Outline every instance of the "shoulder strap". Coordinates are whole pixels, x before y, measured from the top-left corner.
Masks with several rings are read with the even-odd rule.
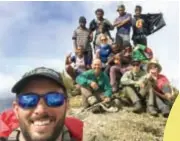
[[[19,141],[20,130],[19,129],[15,129],[9,136],[7,140],[8,141]]]
[[[63,141],[76,141],[72,136],[69,131],[67,127],[65,125],[63,128],[63,133],[62,137]]]

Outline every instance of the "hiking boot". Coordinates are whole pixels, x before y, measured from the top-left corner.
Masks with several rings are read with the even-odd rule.
[[[116,99],[113,100],[113,102],[114,106],[118,108],[119,109],[123,108],[122,107],[122,104],[120,100],[116,98]]]
[[[144,110],[143,109],[142,105],[140,101],[137,101],[134,105],[133,109],[131,110],[135,113],[140,113]]]
[[[98,106],[96,106],[91,109],[92,113],[96,114],[101,113],[105,112],[104,111],[99,104]]]
[[[96,97],[94,96],[90,96],[88,99],[88,103],[91,105],[93,105],[97,103],[98,101]]]
[[[162,113],[162,114],[164,118],[168,118],[169,114],[170,113]]]
[[[170,111],[170,109],[166,106],[161,110],[163,117],[168,118]]]
[[[158,113],[154,106],[149,106],[147,107],[147,111],[150,115],[154,116],[158,116]]]

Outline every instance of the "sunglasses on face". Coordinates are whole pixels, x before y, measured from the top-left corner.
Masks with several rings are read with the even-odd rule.
[[[34,93],[23,93],[18,95],[17,98],[19,106],[23,108],[24,109],[28,109],[35,108],[37,106],[40,99],[43,98],[43,99],[47,106],[52,107],[58,107],[63,105],[66,98],[63,93],[54,92],[50,92],[43,95],[41,95]]]
[[[107,39],[101,39],[101,41],[107,41]]]

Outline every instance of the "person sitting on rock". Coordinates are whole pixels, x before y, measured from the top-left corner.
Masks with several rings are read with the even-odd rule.
[[[84,55],[83,52],[84,51],[83,48],[84,47],[78,46],[76,49],[75,55],[72,56],[71,53],[66,57],[66,71],[72,79],[74,82],[76,78],[76,77],[83,72],[90,68],[91,64],[91,62],[88,62],[88,61]],[[74,67],[72,67],[72,65],[74,62]]]
[[[111,66],[109,76],[110,74],[110,85],[111,83],[113,93],[114,93],[118,91],[119,81],[120,80],[122,76],[121,69],[121,61],[120,56],[121,55],[117,54],[113,57],[114,61],[113,59],[114,63],[115,64]]]
[[[83,102],[83,104],[84,108],[88,108],[89,106],[94,105],[94,104],[102,101],[105,102],[109,102],[111,98],[112,94],[112,88],[109,82],[109,79],[106,73],[102,72],[101,67],[102,69],[102,64],[100,59],[94,59],[92,63],[92,69],[84,72],[79,75],[76,79],[77,85],[78,83],[81,87],[81,91]]]
[[[111,47],[107,42],[107,36],[104,34],[102,34],[100,38],[101,42],[101,44],[98,48],[96,52],[96,58],[99,58],[101,60],[102,64],[102,68],[104,69],[107,65],[108,59],[110,57],[111,51],[112,53]]]
[[[148,61],[152,59],[153,58],[153,54],[151,49],[146,46],[141,44],[137,44],[133,49],[132,53],[132,57],[133,59],[137,59],[143,61]]]
[[[121,60],[121,73],[123,74],[128,71],[131,70],[132,66],[131,64],[132,60],[132,49],[131,44],[127,44],[123,47],[125,48],[122,50],[120,54]]]
[[[114,56],[118,54],[120,55],[120,48],[116,43],[112,43],[111,48],[112,51],[108,58],[107,65],[104,71],[105,72],[109,75],[109,73],[111,66],[115,65],[114,64]]]
[[[131,14],[126,12],[125,5],[121,4],[123,5],[120,5],[118,6],[117,11],[119,14],[119,15],[115,20],[113,26],[117,28],[116,39],[116,43],[122,47],[124,46],[124,44],[128,42],[129,44],[130,42],[130,35],[131,25],[132,27],[131,21],[132,17]]]
[[[123,75],[121,79],[121,83],[123,86],[123,90],[126,96],[130,99],[134,106],[132,110],[133,112],[138,113],[142,112],[143,110],[143,102],[146,102],[147,110],[151,115],[155,116],[157,115],[157,111],[155,110],[154,101],[154,96],[152,86],[147,83],[145,83],[145,81],[143,78],[144,75],[145,77],[146,72],[140,69],[141,62],[138,60],[133,60],[132,63],[132,70],[128,71]]]
[[[138,44],[133,48],[132,53],[132,59],[136,59],[141,60],[142,64],[141,68],[142,67],[145,71],[146,70],[147,64],[153,57],[153,53],[151,49],[145,45],[139,44]]]
[[[173,103],[174,97],[172,93],[172,89],[171,88],[170,83],[166,76],[161,74],[160,73],[162,69],[161,65],[160,65],[158,60],[154,58],[148,63],[147,68],[147,73],[148,73],[145,77],[150,81],[152,86],[153,86],[154,90],[155,99],[155,103],[157,107],[158,110],[162,113],[164,117],[168,117],[170,110],[171,107]]]

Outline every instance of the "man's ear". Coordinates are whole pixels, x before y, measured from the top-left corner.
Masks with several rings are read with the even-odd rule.
[[[13,101],[12,105],[13,109],[14,112],[17,119],[18,119],[18,114],[19,106],[17,102],[18,101]]]

